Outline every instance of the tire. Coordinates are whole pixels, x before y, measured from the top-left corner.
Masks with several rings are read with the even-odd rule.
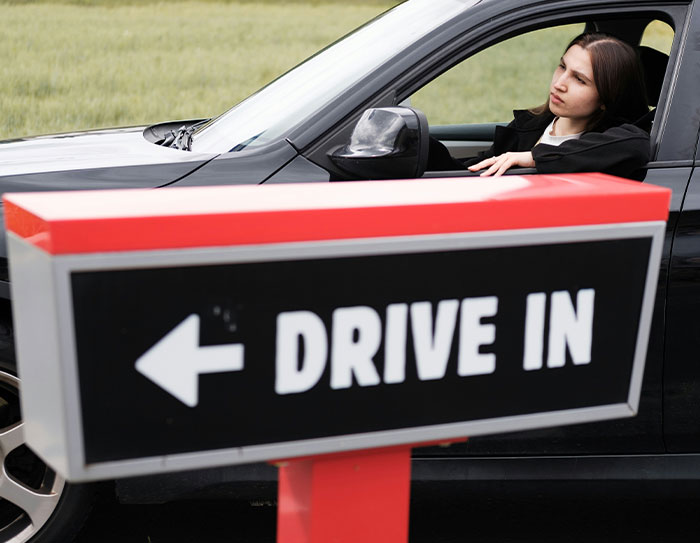
[[[25,445],[19,398],[21,385],[16,370],[12,325],[10,319],[4,315],[0,315],[0,458],[2,462],[0,473],[0,543],[30,543],[69,542],[75,538],[91,509],[94,496],[94,487],[90,485],[71,485],[53,471]]]

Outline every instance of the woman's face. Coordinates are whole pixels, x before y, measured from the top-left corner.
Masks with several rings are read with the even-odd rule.
[[[574,45],[566,51],[553,75],[550,90],[549,107],[552,113],[560,117],[564,117],[579,121],[585,121],[601,108],[600,98],[593,77],[593,72],[590,54],[578,45]]]

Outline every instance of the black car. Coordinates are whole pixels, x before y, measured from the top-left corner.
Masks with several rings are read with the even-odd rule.
[[[358,118],[369,108],[412,104],[426,110],[431,134],[445,143],[455,157],[472,156],[489,145],[497,124],[464,117],[440,124],[431,119],[430,108],[418,103],[423,87],[441,83],[461,101],[488,101],[513,89],[494,89],[492,94],[475,96],[461,88],[450,88],[448,71],[510,39],[527,40],[532,32],[560,32],[563,25],[577,25],[568,38],[583,29],[609,32],[637,47],[644,65],[653,120],[650,127],[652,156],[643,173],[644,182],[672,188],[671,210],[662,261],[639,414],[631,419],[476,438],[449,448],[429,448],[416,450],[412,475],[416,481],[467,485],[477,480],[642,480],[698,479],[700,468],[700,366],[695,358],[700,350],[700,244],[694,237],[700,235],[700,178],[694,170],[700,130],[700,49],[696,44],[700,25],[700,4],[689,0],[408,0],[307,61],[216,119],[173,122],[146,127],[77,133],[0,142],[0,192],[21,191],[334,181],[352,178],[334,156],[348,141]],[[23,446],[13,342],[10,293],[5,246],[0,247],[0,336],[3,429],[0,444],[6,469],[0,477],[0,542],[66,540],[74,530],[91,488],[66,484]],[[118,498],[132,502],[164,501],[226,488],[226,495],[251,496],[273,492],[276,471],[267,465],[254,465],[117,481]],[[645,45],[648,28],[660,22],[669,27],[667,52]],[[416,172],[424,177],[464,176],[462,171]],[[514,169],[511,174],[534,173]]]

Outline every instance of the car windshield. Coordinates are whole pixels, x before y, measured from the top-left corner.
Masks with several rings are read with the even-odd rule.
[[[340,95],[362,76],[372,71],[411,44],[457,14],[475,4],[479,0],[409,0],[386,12],[285,74],[202,128],[194,136],[191,150],[205,153],[238,151],[267,143],[287,133],[289,129],[311,116]]]

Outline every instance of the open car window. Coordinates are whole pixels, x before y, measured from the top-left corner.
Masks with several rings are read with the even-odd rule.
[[[477,53],[458,64],[412,94],[405,103],[424,112],[429,122],[431,134],[445,144],[454,158],[473,157],[491,145],[495,128],[498,124],[506,124],[513,119],[513,110],[534,108],[546,102],[552,74],[569,42],[588,27],[583,23],[549,27],[525,33],[500,42]],[[654,50],[667,57],[673,43],[674,31],[668,24],[655,20],[646,25],[643,33],[633,45],[641,45]],[[665,66],[653,66],[660,74],[649,74],[653,80],[663,81]],[[649,105],[655,107],[658,96],[657,88],[657,96]]]

